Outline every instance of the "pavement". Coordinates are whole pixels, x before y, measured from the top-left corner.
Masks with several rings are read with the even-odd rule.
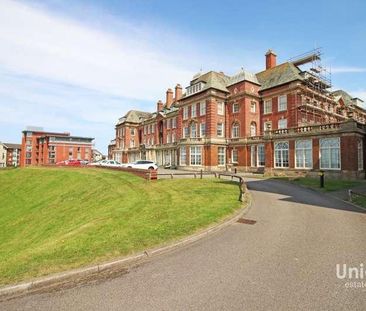
[[[253,206],[245,217],[257,221],[253,225],[237,223],[209,237],[181,249],[162,255],[129,270],[127,274],[100,283],[49,293],[32,295],[0,303],[0,310],[194,310],[366,310],[366,283],[364,288],[346,288],[348,279],[338,279],[336,273],[336,264],[346,264],[350,267],[359,267],[362,263],[366,268],[366,212],[341,201],[298,186],[276,180],[266,180],[246,179],[253,196]]]

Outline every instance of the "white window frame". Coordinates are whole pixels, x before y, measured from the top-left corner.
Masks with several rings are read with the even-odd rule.
[[[219,146],[218,149],[218,166],[225,166],[226,162],[226,148],[221,146]]]
[[[250,112],[252,113],[256,113],[256,109],[257,103],[255,101],[251,101],[250,108]]]
[[[200,105],[200,116],[202,116],[206,114],[206,102],[202,102],[198,105]]]
[[[171,119],[167,119],[167,125],[166,123],[167,129],[169,129],[171,128]]]
[[[188,106],[184,106],[183,109],[183,120],[187,120],[188,118]]]
[[[256,167],[257,162],[256,159],[256,147],[255,145],[251,145],[250,148],[250,155],[251,163],[251,167]]]
[[[217,124],[217,137],[224,137],[224,124],[220,122],[218,123]],[[221,126],[221,135],[219,135],[219,129]]]
[[[192,118],[197,116],[197,108],[196,104],[192,104],[191,107],[191,116]]]
[[[266,100],[264,101],[263,114],[268,114],[272,113],[272,99],[268,99],[270,100]]]
[[[202,164],[202,147],[200,146],[191,146],[190,149],[190,165],[193,166],[201,166]]]
[[[189,138],[189,128],[190,127],[187,126],[183,127],[183,138]]]
[[[302,139],[300,140],[296,140],[295,143],[295,168],[298,169],[312,169],[313,167],[313,152],[312,139]],[[308,151],[308,153],[310,149],[310,165],[311,166],[306,166],[306,151]],[[302,162],[301,165],[298,165],[298,154],[301,153]],[[305,143],[310,143],[310,147],[304,146],[302,145]]]
[[[258,136],[257,135],[257,126],[256,122],[252,121],[250,124],[250,137]]]
[[[238,150],[236,149],[232,149],[231,155],[232,163],[238,163]],[[234,157],[234,154],[236,154],[236,156]],[[236,160],[234,159],[236,157]]]
[[[191,122],[190,129],[190,137],[192,138],[196,138],[197,136],[197,124],[193,122],[192,124]]]
[[[172,128],[175,129],[176,127],[176,118],[175,116],[172,120]]]
[[[279,113],[281,111],[286,111],[287,109],[287,95],[282,95],[278,97],[278,109]]]
[[[218,115],[224,115],[224,102],[218,102],[217,105],[217,111]]]
[[[180,148],[180,155],[179,162],[181,166],[186,166],[186,155],[187,157],[186,147],[184,146]],[[181,160],[184,159],[184,161]]]
[[[359,139],[358,142],[357,146],[357,150],[358,158],[357,156],[358,162],[358,170],[362,171],[364,169],[364,165],[363,150],[363,143],[362,139]]]
[[[278,122],[278,129],[286,129],[288,125],[287,124],[287,119],[283,118],[285,119],[279,119]]]
[[[265,121],[263,125],[263,130],[264,132],[269,130],[267,128],[269,124],[271,129],[272,129],[272,121]]]
[[[289,146],[289,142],[287,141],[279,141],[274,143],[274,167],[277,168],[283,168],[285,169],[289,168],[289,150],[290,152]],[[281,148],[276,150],[276,147],[282,144],[286,144],[287,146],[287,148]],[[277,165],[277,152],[279,152],[280,156],[280,160],[279,158],[280,165]],[[284,155],[287,155],[287,161],[284,161]],[[287,162],[287,166],[283,165]]]
[[[341,153],[340,138],[338,137],[334,137],[330,138],[323,138],[319,139],[319,157],[320,169],[329,170],[341,170]],[[322,158],[324,155],[325,154],[322,155],[322,151],[327,148],[323,147],[322,148],[322,143],[326,143],[324,142],[329,141],[331,140],[336,141],[338,142],[338,146],[337,148],[331,147],[327,149],[330,149],[329,158],[330,162],[329,160],[330,167],[325,167],[323,166],[322,162]],[[338,157],[338,161],[339,167],[331,167],[332,166],[331,159],[332,161],[331,153],[332,149],[338,149],[338,154],[337,152]]]
[[[232,126],[232,132],[231,130],[232,138],[239,138],[240,136],[240,127],[239,123],[234,123]]]
[[[201,123],[200,126],[200,137],[205,137],[206,135],[206,123]],[[204,129],[204,131],[201,130]]]
[[[240,109],[239,103],[233,103],[232,106],[232,112],[235,113],[239,113]]]
[[[265,165],[265,145],[263,144],[258,144],[257,147],[257,167],[264,167]],[[262,161],[260,161],[260,154],[263,154],[263,163],[262,165]],[[262,151],[259,150],[263,149],[262,150]]]

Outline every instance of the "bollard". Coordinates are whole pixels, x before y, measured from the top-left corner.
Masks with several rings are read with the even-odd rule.
[[[352,202],[352,191],[350,188],[348,191],[349,202]]]
[[[237,168],[234,168],[234,173],[237,174]]]
[[[173,179],[173,174],[171,174],[171,179]]]
[[[200,179],[204,178],[203,177],[203,170],[201,168],[200,173]]]
[[[324,173],[322,170],[319,174],[320,178],[320,188],[324,188],[324,177],[325,179]]]

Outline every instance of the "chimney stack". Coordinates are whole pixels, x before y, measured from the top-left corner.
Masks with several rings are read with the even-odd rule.
[[[161,111],[162,110],[164,105],[163,104],[163,103],[160,99],[157,103],[157,112]]]
[[[179,101],[182,97],[182,88],[180,84],[177,84],[175,88],[175,101]]]
[[[273,50],[269,49],[265,55],[266,57],[266,70],[269,69],[270,69],[276,66],[276,59],[277,55],[276,54]]]
[[[171,88],[169,88],[166,92],[166,107],[169,108],[170,108],[170,107],[173,102],[173,92]]]

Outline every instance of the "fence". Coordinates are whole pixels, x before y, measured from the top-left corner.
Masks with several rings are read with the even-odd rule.
[[[361,193],[353,191],[354,190],[349,190],[348,193],[348,200],[364,207],[366,207],[366,195],[365,193]]]
[[[191,176],[196,179],[197,178],[203,179],[204,176],[213,176],[216,178],[220,179],[223,177],[230,177],[231,181],[237,180],[239,188],[239,196],[238,200],[242,202],[243,201],[243,197],[247,189],[246,185],[243,178],[242,177],[238,175],[221,173],[211,172],[205,172],[202,170],[199,172],[195,172],[173,173],[159,173],[158,172],[157,177],[162,176],[169,176],[171,180],[172,179],[176,176],[186,176],[190,177]]]

